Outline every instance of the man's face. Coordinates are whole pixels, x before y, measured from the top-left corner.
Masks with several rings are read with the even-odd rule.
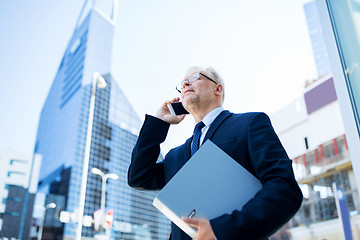
[[[196,73],[198,73],[198,71],[194,71],[187,74],[184,79],[185,81],[183,85],[182,94],[181,92],[181,97],[184,107],[188,109],[200,108],[203,104],[213,100],[215,96],[214,92],[216,88],[216,84],[209,80],[205,77],[200,74],[198,79],[190,83],[186,81],[189,77]]]

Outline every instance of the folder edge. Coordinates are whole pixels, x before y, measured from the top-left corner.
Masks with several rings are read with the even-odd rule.
[[[153,205],[169,219],[186,233],[192,238],[195,239],[197,234],[197,230],[196,229],[191,227],[184,222],[183,220],[167,207],[156,197],[155,196],[153,203]]]

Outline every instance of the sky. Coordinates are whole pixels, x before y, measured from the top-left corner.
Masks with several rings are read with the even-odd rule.
[[[271,115],[303,94],[305,80],[316,78],[316,73],[303,7],[303,1],[297,0],[260,0],[256,1],[234,0],[119,0],[119,5],[116,41],[118,46],[116,50],[122,53],[113,59],[113,69],[121,78],[116,80],[137,113],[140,119],[144,119],[145,114],[154,114],[164,100],[179,96],[174,88],[182,79],[187,68],[192,65],[213,66],[225,80],[225,108],[233,112],[261,111]],[[72,35],[83,4],[81,0],[34,0],[30,1],[12,0],[0,0],[0,71],[1,75],[0,100],[0,150],[8,150],[31,154],[34,147],[38,123],[41,111],[67,45]],[[162,146],[164,152],[184,142],[192,133],[194,120],[188,115],[182,124],[171,127],[167,140]],[[108,0],[96,0],[99,8]]]

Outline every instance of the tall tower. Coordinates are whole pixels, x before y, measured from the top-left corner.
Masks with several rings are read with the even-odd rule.
[[[167,239],[170,230],[169,223],[151,204],[155,193],[151,192],[139,192],[128,187],[127,180],[127,170],[130,163],[130,157],[132,149],[136,141],[141,122],[111,73],[111,67],[113,36],[116,28],[112,20],[97,8],[91,8],[89,12],[77,26],[66,50],[41,113],[35,148],[35,153],[42,154],[43,158],[39,180],[38,192],[35,204],[45,205],[52,202],[56,203],[58,212],[65,211],[72,216],[64,224],[59,221],[59,214],[54,219],[53,215],[45,214],[44,233],[48,239],[74,239],[77,225],[76,218],[80,201],[80,191],[87,125],[89,114],[91,90],[91,84],[94,72],[99,72],[104,78],[107,83],[106,89],[96,89],[91,145],[85,202],[84,215],[93,216],[94,212],[100,208],[101,194],[101,180],[98,175],[91,173],[90,169],[97,168],[106,173],[116,173],[120,178],[116,180],[109,179],[107,183],[106,200],[106,210],[113,210],[113,222],[110,234],[113,239]],[[82,236],[91,238],[98,233],[92,225],[83,227]]]
[[[308,2],[303,5],[306,19],[310,38],[314,59],[316,66],[318,77],[323,76],[331,72],[329,63],[328,59],[328,55],[323,35],[319,17],[315,1],[313,0]]]

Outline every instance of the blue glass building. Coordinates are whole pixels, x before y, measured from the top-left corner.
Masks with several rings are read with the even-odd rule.
[[[111,232],[111,239],[167,239],[170,231],[169,221],[151,205],[155,192],[142,192],[131,189],[127,183],[127,171],[130,161],[131,151],[136,141],[141,122],[122,91],[111,72],[111,67],[114,32],[116,28],[112,20],[96,9],[92,8],[88,14],[76,28],[63,57],[41,113],[36,142],[35,151],[43,156],[36,204],[44,205],[53,202],[57,205],[55,212],[66,211],[72,215],[66,223],[59,222],[59,214],[45,214],[44,235],[49,239],[74,239],[77,225],[76,216],[78,209],[87,126],[90,105],[91,85],[94,72],[99,72],[107,82],[106,88],[96,90],[95,105],[90,154],[89,170],[95,167],[106,173],[116,173],[120,178],[116,180],[109,179],[107,183],[106,200],[106,210],[113,209],[113,222]],[[100,209],[101,193],[101,180],[99,176],[94,174],[89,171],[88,176],[85,202],[84,215],[92,216],[95,210]],[[100,232],[95,231],[93,226],[83,227],[82,236],[92,238]]]
[[[331,72],[328,57],[328,55],[324,38],[322,31],[320,20],[317,9],[315,1],[311,1],[304,4],[304,10],[307,24],[311,43],[314,59],[318,76],[319,77],[323,76]]]

